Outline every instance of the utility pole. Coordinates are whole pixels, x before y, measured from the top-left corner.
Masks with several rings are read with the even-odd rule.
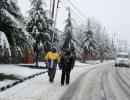
[[[52,20],[54,18],[55,6],[55,0],[53,0],[52,12]]]
[[[103,34],[105,37],[105,26],[103,29]]]
[[[50,12],[49,16],[51,19],[52,15],[52,0],[50,0]]]
[[[56,23],[58,13],[58,11],[60,0],[58,0],[57,3],[57,7],[55,17],[54,29],[56,25]]]
[[[2,41],[2,36],[0,32],[0,46],[2,43],[1,44]]]
[[[116,34],[114,32],[114,48],[116,48],[115,37],[116,39]]]
[[[56,23],[58,12],[58,11],[60,0],[58,0],[57,3],[57,7],[55,15],[54,25],[53,30],[52,43],[53,46],[54,38],[54,34]]]
[[[127,45],[127,40],[125,40],[125,45],[124,48],[126,53],[128,50],[128,46],[127,48],[128,43]]]

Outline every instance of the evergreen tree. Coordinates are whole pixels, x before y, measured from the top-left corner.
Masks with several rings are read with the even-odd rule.
[[[1,44],[0,46],[0,65],[2,63],[3,55],[3,49]]]
[[[99,39],[103,40],[99,43],[98,48],[98,50],[100,58],[100,60],[102,63],[105,57],[105,55],[108,55],[106,54],[110,52],[110,47],[108,39],[106,36],[102,35],[102,38]]]
[[[81,60],[82,60],[83,53],[83,49],[84,37],[85,37],[84,34],[84,29],[87,27],[85,25],[81,25],[79,26],[78,26],[74,28],[75,36],[75,41],[77,45],[76,48],[76,54],[78,59]]]
[[[70,48],[72,53],[75,53],[75,50],[73,38],[73,27],[71,15],[70,9],[68,7],[68,17],[66,21],[65,20],[66,24],[64,31],[64,35],[62,39],[63,39],[63,43],[61,49],[63,51],[69,48]]]
[[[20,22],[18,21],[22,20],[22,19],[21,15],[22,17],[19,7],[17,5],[17,1],[15,0],[1,0],[0,3],[0,31],[3,31],[5,33],[10,44],[15,44],[16,40],[15,39],[16,31],[20,26]]]
[[[4,64],[6,64],[10,63],[10,56],[9,49],[7,47],[6,42],[4,42],[3,53],[3,55],[2,60]]]
[[[28,41],[24,40],[27,38],[24,38],[25,34],[25,33],[22,28],[23,26],[22,27],[23,23],[22,22],[24,19],[21,13],[17,3],[17,0],[0,0],[0,31],[4,32],[6,36],[10,46],[11,54],[12,58],[15,59],[17,59],[13,57],[15,57],[15,52],[18,49],[15,48],[19,47],[20,47],[20,50],[21,48],[23,52],[24,48],[28,47],[30,47],[24,44],[30,44],[26,42]],[[15,49],[16,49],[15,51],[14,49]],[[14,61],[13,63],[15,63]]]
[[[110,53],[111,49],[110,43],[109,39],[110,40],[107,35],[108,34],[104,34],[104,31],[102,35],[101,32],[102,34],[102,30],[100,26],[99,26],[97,30],[97,33],[95,34],[95,38],[97,42],[97,45],[96,46],[98,54],[97,57],[99,57],[101,62],[102,62],[105,56],[110,56],[113,54]]]
[[[38,64],[38,59],[39,55],[40,43],[44,44],[43,45],[44,52],[45,50],[47,53],[49,47],[50,48],[51,46],[51,38],[52,34],[51,33],[53,32],[50,33],[51,30],[48,30],[50,26],[49,21],[48,17],[47,19],[47,14],[43,7],[44,5],[45,7],[45,2],[41,0],[30,0],[32,8],[30,9],[29,14],[29,21],[27,25],[26,29],[31,35],[35,40],[35,43],[33,45],[34,48],[33,48],[36,55],[36,67]]]
[[[88,20],[88,24],[87,28],[84,32],[85,36],[83,37],[85,37],[83,43],[82,42],[83,50],[83,54],[84,56],[83,61],[85,62],[87,55],[90,54],[91,55],[96,53],[96,42],[94,37],[94,33],[92,32],[90,26],[91,28],[90,24],[90,20]]]
[[[17,51],[17,57],[16,55],[17,60],[16,61],[17,63],[21,63],[23,61],[23,57],[21,53],[21,50],[19,48]]]
[[[10,62],[10,58],[9,60],[10,56],[9,50],[6,44],[6,42],[7,41],[3,40],[3,45],[0,45],[0,63],[6,64]]]
[[[51,33],[47,30],[49,26],[47,16],[46,12],[43,8],[44,5],[45,7],[45,2],[44,2],[41,0],[29,0],[31,1],[31,5],[32,7],[29,12],[29,18],[30,16],[29,20],[30,18],[28,25],[27,23],[27,28],[26,28],[27,30],[33,37],[36,41],[37,44],[40,44],[41,41],[44,47],[45,52],[50,45],[51,47],[51,35],[50,35]],[[34,51],[36,51],[35,49],[39,47],[35,47]],[[35,43],[34,46],[37,46]]]

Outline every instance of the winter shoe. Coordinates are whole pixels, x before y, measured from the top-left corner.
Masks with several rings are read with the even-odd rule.
[[[50,82],[50,84],[53,84],[53,82]]]
[[[67,82],[66,85],[69,85],[69,82]]]
[[[50,79],[49,80],[50,84],[53,84],[54,81]]]
[[[61,83],[61,86],[65,85],[63,84],[65,83]]]

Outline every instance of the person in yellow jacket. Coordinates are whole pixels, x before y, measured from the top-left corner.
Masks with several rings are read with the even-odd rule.
[[[57,64],[61,63],[60,62],[60,58],[58,53],[56,49],[54,47],[51,49],[52,50],[48,52],[45,58],[48,69],[48,74],[50,83],[53,83],[54,81],[55,74],[56,72]]]

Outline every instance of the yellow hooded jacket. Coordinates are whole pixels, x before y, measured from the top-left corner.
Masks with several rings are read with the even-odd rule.
[[[51,52],[52,51],[48,52],[45,58],[45,59],[47,62],[47,66],[49,66],[51,68],[56,68],[57,67],[57,63],[60,63],[60,58],[58,53],[57,52],[53,53]]]

